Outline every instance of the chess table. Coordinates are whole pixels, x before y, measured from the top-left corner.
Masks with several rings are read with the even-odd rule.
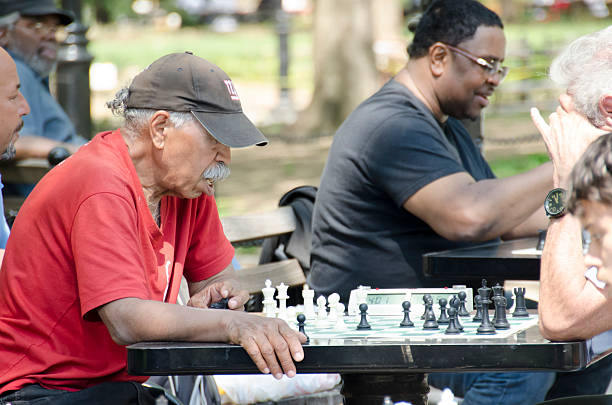
[[[516,254],[517,251],[535,248],[538,242],[536,237],[508,241],[487,243],[475,246],[425,254],[423,256],[423,272],[426,277],[441,279],[448,284],[463,284],[468,280],[479,280],[483,278],[502,281],[507,279],[522,280],[538,280],[540,268],[540,254]]]
[[[367,331],[356,331],[357,318],[346,319],[346,330],[340,330],[332,323],[325,325],[306,325],[305,331],[311,340],[304,347],[305,359],[296,365],[299,373],[341,373],[343,380],[342,393],[348,405],[381,404],[385,395],[390,395],[394,401],[410,401],[415,405],[426,404],[427,387],[425,376],[427,372],[516,371],[567,371],[580,370],[598,359],[591,357],[585,341],[551,342],[541,337],[537,325],[537,315],[531,314],[529,319],[508,318],[512,325],[511,330],[493,335],[477,335],[474,331],[478,324],[460,318],[466,332],[460,335],[450,336],[443,333],[445,325],[438,331],[423,331],[419,313],[412,315],[415,328],[398,328],[402,316],[371,316],[367,318],[373,329]],[[128,346],[128,372],[135,375],[200,374],[249,374],[260,373],[242,347],[230,344],[210,343],[147,342]]]

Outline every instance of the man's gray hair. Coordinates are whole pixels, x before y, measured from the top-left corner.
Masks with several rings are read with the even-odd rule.
[[[0,16],[0,28],[10,28],[18,21],[20,17],[20,13],[16,11],[14,12]]]
[[[121,116],[124,120],[124,128],[130,132],[138,135],[143,127],[147,125],[148,121],[157,110],[153,109],[129,108],[127,106],[129,91],[128,87],[124,87],[117,92],[114,99],[107,102],[106,105],[111,110],[114,115]],[[190,122],[194,121],[194,116],[189,112],[182,112],[168,111],[170,120],[175,127],[178,128]]]
[[[599,102],[604,94],[612,94],[612,26],[591,34],[585,35],[573,41],[552,63],[550,69],[550,77],[557,84],[567,89],[568,94],[572,96],[575,108],[589,119],[593,125],[600,127],[605,124],[605,118],[599,109]]]

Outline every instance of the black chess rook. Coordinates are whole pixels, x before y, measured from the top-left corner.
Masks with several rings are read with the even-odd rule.
[[[512,315],[514,317],[530,317],[526,307],[525,296],[525,292],[526,292],[525,288],[514,288],[513,290],[515,297],[515,309]]]

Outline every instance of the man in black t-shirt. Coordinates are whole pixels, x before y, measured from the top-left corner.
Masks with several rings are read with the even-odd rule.
[[[494,90],[508,73],[502,65],[505,54],[505,39],[502,22],[497,15],[475,0],[442,0],[432,2],[417,26],[413,42],[408,49],[410,60],[399,73],[351,114],[336,133],[321,180],[313,215],[313,245],[308,283],[320,294],[339,292],[345,302],[349,292],[360,284],[378,288],[427,287],[421,273],[423,253],[454,248],[498,238],[509,238],[532,235],[548,224],[542,205],[548,191],[552,188],[552,168],[549,162],[526,173],[503,179],[496,179],[459,120],[478,117]],[[466,373],[462,374],[430,375],[430,384],[440,387],[449,385],[470,404],[512,404],[533,403],[543,399],[555,373]]]

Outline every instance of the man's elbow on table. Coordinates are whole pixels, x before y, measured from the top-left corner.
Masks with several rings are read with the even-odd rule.
[[[579,319],[568,316],[562,316],[551,314],[552,311],[547,311],[540,308],[539,315],[539,329],[543,337],[552,341],[564,341],[588,339],[594,335],[594,333],[590,333],[589,330],[577,322],[575,322]]]

